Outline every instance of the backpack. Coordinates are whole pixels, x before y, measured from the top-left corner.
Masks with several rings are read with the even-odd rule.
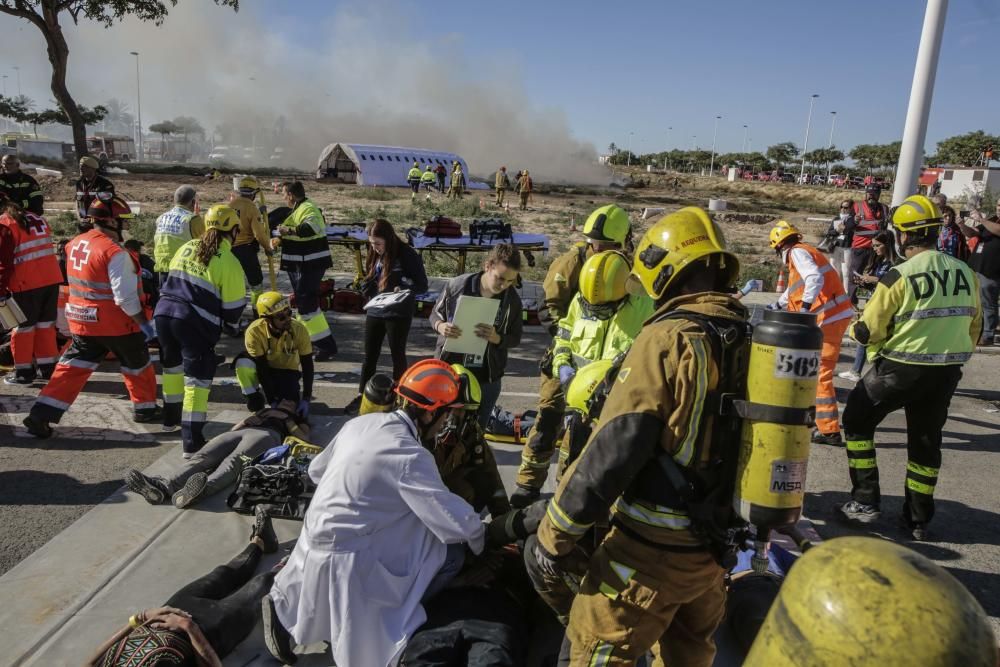
[[[364,295],[359,290],[345,289],[336,289],[326,296],[325,302],[329,307],[325,310],[331,310],[336,312],[352,314],[361,314],[365,312],[363,308],[365,301]]]
[[[447,217],[438,215],[431,218],[425,226],[423,233],[425,237],[439,239],[443,238],[460,238],[462,235],[461,224]]]
[[[470,238],[472,244],[487,245],[491,245],[497,241],[512,240],[512,228],[509,223],[505,223],[500,219],[485,219],[483,220],[473,220],[470,226]]]
[[[290,459],[284,464],[274,464],[252,463],[246,465],[240,473],[234,490],[227,499],[227,505],[237,513],[252,515],[257,504],[268,506],[271,517],[302,520],[316,488],[305,469],[298,465],[294,459]]]

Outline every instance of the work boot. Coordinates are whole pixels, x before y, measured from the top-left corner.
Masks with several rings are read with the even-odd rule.
[[[261,391],[256,391],[246,396],[246,402],[247,408],[251,413],[255,413],[267,407],[265,397]]]
[[[840,519],[851,523],[855,523],[867,525],[876,522],[880,517],[881,513],[878,506],[861,503],[854,500],[848,502],[836,507],[836,514]]]
[[[161,420],[163,416],[163,412],[159,406],[151,408],[144,408],[135,411],[133,418],[134,422],[142,424],[157,422]]]
[[[183,487],[177,491],[172,496],[172,502],[175,507],[179,509],[185,508],[193,504],[203,493],[207,485],[208,475],[204,472],[196,472],[187,479]]]
[[[270,516],[265,505],[259,504],[255,506],[254,522],[250,539],[259,538],[263,544],[262,549],[263,553],[268,554],[275,553],[278,549],[279,544],[278,539],[272,525]]]
[[[813,429],[811,437],[811,442],[814,444],[822,444],[834,446],[843,446],[843,440],[839,431],[826,434],[822,433],[817,429]]]
[[[48,422],[41,418],[29,413],[22,422],[29,434],[40,439],[46,439],[52,436],[53,430],[51,426]]]
[[[130,469],[127,474],[125,479],[125,483],[128,489],[141,496],[151,505],[155,505],[162,504],[170,493],[164,481],[160,478],[150,477],[135,469]]]
[[[182,402],[175,402],[173,403],[165,403],[163,409],[163,425],[161,429],[163,433],[173,433],[181,429],[182,409]]]
[[[20,372],[16,372],[12,374],[9,374],[4,377],[4,384],[15,386],[25,386],[30,385],[34,382],[35,376],[33,369],[30,374]]]
[[[899,525],[903,532],[916,541],[927,541],[928,537],[927,525],[924,523],[911,521],[905,514],[906,510],[904,508],[904,514],[900,515],[899,520]]]
[[[510,498],[510,503],[512,508],[519,509],[526,507],[540,498],[540,490],[536,488],[518,485]]]
[[[323,362],[332,360],[337,355],[337,349],[335,343],[330,347],[326,347],[314,350],[314,360],[318,362]]]
[[[273,599],[269,595],[265,595],[261,601],[263,631],[266,646],[271,655],[283,664],[290,665],[295,664],[297,657],[292,650],[292,640],[287,630],[283,627],[274,607]]]
[[[343,409],[345,414],[349,416],[358,416],[362,400],[362,396],[359,394],[346,405]]]

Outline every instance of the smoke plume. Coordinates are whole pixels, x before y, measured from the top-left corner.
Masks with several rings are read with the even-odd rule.
[[[502,163],[513,171],[528,167],[536,179],[553,182],[607,183],[608,172],[597,165],[594,145],[574,138],[562,111],[533,106],[513,64],[474,62],[462,53],[461,39],[420,39],[411,32],[401,5],[362,2],[341,4],[323,24],[297,24],[294,15],[279,29],[264,24],[261,1],[245,0],[238,14],[203,0],[181,0],[161,27],[130,20],[107,30],[86,21],[74,28],[67,15],[64,28],[71,47],[69,85],[78,102],[91,106],[115,97],[135,105],[135,61],[129,51],[140,51],[143,127],[182,115],[196,117],[210,134],[217,128],[242,128],[247,147],[250,133],[262,143],[283,127],[280,143],[290,164],[312,172],[323,147],[333,141],[398,145],[452,151],[463,155],[475,175],[489,175]],[[2,49],[24,63],[22,76],[31,75],[41,101],[49,78],[43,41],[34,28],[21,21],[23,28],[9,32]],[[2,17],[0,22],[6,29],[14,19]]]

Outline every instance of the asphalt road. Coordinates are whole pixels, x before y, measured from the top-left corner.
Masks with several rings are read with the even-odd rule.
[[[0,574],[7,571],[121,486],[124,473],[131,467],[143,468],[178,445],[179,435],[158,435],[156,427],[133,424],[129,419],[130,409],[114,364],[104,364],[49,441],[39,441],[25,435],[19,423],[39,389],[0,385]],[[1000,637],[1000,493],[995,476],[1000,467],[1000,390],[1000,355],[977,354],[967,368],[945,429],[944,459],[937,489],[937,511],[930,542],[907,545],[942,565],[975,595],[991,617]],[[810,459],[805,510],[824,539],[859,533],[834,521],[831,507],[848,499],[849,484],[844,449],[816,446]],[[319,364],[314,414],[334,414],[354,396],[361,362],[360,317],[338,315],[332,326],[341,349],[336,361]],[[872,532],[895,541],[906,541],[894,524],[901,508],[905,462],[905,425],[901,412],[888,417],[877,435],[878,458],[883,487],[883,517]],[[546,342],[541,328],[528,328],[521,347],[513,352],[500,403],[514,412],[533,408],[537,397],[537,361]],[[242,399],[230,368],[225,364],[218,369],[210,408],[215,411],[240,407]],[[412,359],[432,354],[434,337],[425,321],[417,320],[411,333],[409,351]],[[226,338],[219,349],[231,358],[240,349],[238,341]],[[837,379],[841,401],[847,398],[848,383]],[[843,351],[841,371],[848,365],[854,350]],[[390,363],[385,349],[382,364]]]

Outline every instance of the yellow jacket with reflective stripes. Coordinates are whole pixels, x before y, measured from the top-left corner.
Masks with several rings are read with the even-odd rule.
[[[236,247],[252,243],[255,239],[263,248],[268,248],[270,240],[268,227],[263,220],[258,206],[249,199],[241,196],[233,199],[229,206],[237,212],[240,221],[238,234],[232,246]]]
[[[553,367],[553,377],[558,376],[559,368],[564,365],[570,365],[578,369],[590,362],[605,359],[613,359],[629,349],[644,323],[654,311],[654,303],[645,293],[628,296],[617,311],[611,317],[602,320],[587,315],[582,295],[578,293],[571,302],[568,313],[559,322],[554,346]]]
[[[623,362],[617,378],[607,397],[599,424],[576,461],[566,471],[538,531],[540,544],[550,553],[563,556],[594,523],[607,517],[611,509],[613,520],[651,543],[692,546],[701,544],[689,529],[690,520],[682,500],[665,505],[666,488],[656,457],[665,450],[679,466],[698,472],[706,464],[712,420],[705,415],[706,403],[719,384],[721,370],[713,356],[710,340],[698,324],[684,319],[668,319],[657,322],[657,318],[671,311],[689,311],[743,326],[748,316],[746,308],[730,296],[718,293],[703,293],[678,297],[667,302],[645,323]],[[703,420],[708,426],[702,432]]]
[[[325,221],[319,208],[307,198],[296,205],[292,212],[278,227],[290,229],[292,233],[281,236],[281,269],[286,270],[302,270],[305,265],[317,268],[328,268],[332,266],[332,260],[326,237]],[[298,230],[304,224],[310,232],[300,236]]]
[[[860,318],[851,328],[851,337],[866,346],[869,359],[882,357],[902,363],[921,365],[951,365],[965,363],[971,357],[982,328],[982,313],[977,275],[966,263],[933,249],[928,249],[917,254],[886,272],[877,285]]]

